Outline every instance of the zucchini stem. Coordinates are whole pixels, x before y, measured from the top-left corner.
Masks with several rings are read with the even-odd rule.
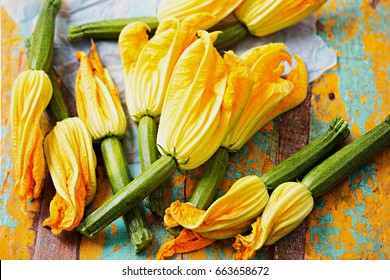
[[[157,161],[160,156],[157,146],[157,125],[153,118],[149,116],[145,115],[140,119],[138,126],[138,141],[140,153],[141,168],[143,172],[145,170],[156,161]],[[157,214],[162,217],[164,214],[164,207],[162,197],[163,188],[158,188],[148,195],[145,200],[145,206],[149,209]]]
[[[133,179],[130,173],[122,144],[116,136],[104,138],[101,143],[101,149],[103,161],[110,185],[114,194],[118,192],[123,187],[129,184]],[[146,248],[153,238],[152,232],[147,227],[147,223],[144,216],[143,210],[140,203],[135,203],[133,207],[123,215],[123,220],[127,230],[129,232],[131,241],[134,247],[136,254],[145,248]]]
[[[294,154],[277,165],[270,170],[263,174],[261,178],[269,191],[273,190],[282,183],[298,179],[305,174],[325,158],[335,151],[339,147],[340,143],[346,139],[350,134],[347,122],[338,116],[331,121],[328,130],[313,141]]]
[[[89,238],[93,238],[96,234],[118,218],[122,216],[134,206],[147,196],[171,176],[176,169],[178,164],[172,156],[162,156],[135,179],[117,192],[101,206],[89,215],[81,222],[77,228],[78,231]]]
[[[303,179],[302,183],[307,186],[313,197],[317,197],[326,193],[342,180],[355,170],[368,161],[381,150],[390,145],[390,115],[388,115],[384,121],[376,127],[345,146],[337,152],[323,161],[309,172]]]

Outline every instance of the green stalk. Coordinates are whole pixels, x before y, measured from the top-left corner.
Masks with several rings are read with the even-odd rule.
[[[132,22],[140,21],[144,22],[150,26],[151,30],[151,35],[152,37],[158,25],[158,19],[155,17],[138,17],[136,18],[126,18],[106,20],[93,22],[77,26],[71,26],[68,31],[68,41],[71,42],[80,40],[85,39],[110,39],[117,40],[122,29],[128,24]]]
[[[160,156],[157,146],[157,125],[153,118],[145,115],[141,119],[138,125],[138,141],[140,153],[141,168],[143,172],[144,171],[157,160]],[[162,217],[164,214],[164,207],[162,197],[163,188],[158,188],[148,195],[145,200],[145,206]]]
[[[158,187],[172,175],[177,166],[176,160],[170,156],[163,156],[155,162],[130,183],[116,193],[101,206],[89,215],[81,222],[77,228],[78,231],[89,238],[93,238],[96,234],[118,218],[123,215]]]
[[[268,190],[272,191],[274,189],[279,185],[285,182],[296,180],[305,174],[325,158],[335,151],[339,147],[340,143],[346,139],[350,134],[347,122],[339,117],[335,117],[330,124],[328,130],[313,141],[291,156],[277,165],[273,168],[262,175],[262,179]]]
[[[53,91],[51,99],[46,109],[47,114],[48,112],[49,120],[52,126],[55,126],[58,121],[61,121],[67,118],[69,118],[70,114],[64,99],[58,83],[56,74],[52,68],[51,67],[48,74],[52,84]]]
[[[31,38],[31,44],[29,52],[28,68],[35,70],[42,70],[48,73],[50,69],[51,65],[54,45],[54,40],[55,22],[56,16],[61,7],[61,0],[46,0],[39,15],[37,23],[34,31]]]
[[[117,137],[113,136],[114,137],[106,137],[101,143],[101,148],[103,161],[105,168],[112,190],[114,194],[120,191],[121,188],[129,184],[133,179],[131,176],[122,144]],[[140,203],[135,203],[133,207],[123,215],[123,220],[127,230],[130,234],[131,242],[135,249],[136,254],[145,248],[146,248],[153,238],[152,232],[147,228],[147,224]]]
[[[51,99],[46,109],[51,126],[55,126],[56,122],[61,121],[69,117],[70,115],[58,83],[56,75],[52,67],[51,67],[54,44],[55,20],[58,13],[61,7],[61,0],[46,0],[39,15],[38,20],[33,33],[32,36],[25,41],[26,52],[28,59],[28,68],[32,70],[42,70],[47,73],[52,83],[53,91]]]
[[[224,177],[225,173],[228,163],[229,153],[226,148],[220,147],[216,152],[206,163],[204,167],[202,176],[198,182],[196,186],[189,202],[199,209],[203,209],[204,210],[208,208],[214,200],[221,182]]]
[[[355,170],[368,161],[381,150],[390,145],[390,115],[388,115],[384,121],[373,129],[358,138],[345,146],[337,152],[322,162],[310,171],[302,180],[302,184],[306,185],[314,197],[320,196],[326,193],[342,180]]]
[[[214,43],[214,47],[220,51],[224,51],[229,50],[230,47],[242,41],[249,33],[249,32],[246,27],[246,26],[239,22],[236,23],[228,27],[221,29],[222,33],[218,35],[217,39]]]
[[[122,29],[129,23],[137,21],[142,21],[149,25],[151,29],[150,38],[154,35],[159,23],[156,17],[142,17],[138,18],[124,18],[98,21],[76,26],[71,26],[68,31],[68,41],[72,42],[84,39],[100,39],[117,40]],[[230,47],[244,39],[249,33],[245,25],[238,22],[237,23],[221,29],[222,33],[218,37],[214,44],[217,49],[221,51],[228,50]]]

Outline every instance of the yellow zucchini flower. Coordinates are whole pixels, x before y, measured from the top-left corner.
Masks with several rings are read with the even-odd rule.
[[[303,184],[295,182],[288,182],[280,185],[272,192],[268,203],[264,210],[263,214],[252,225],[252,231],[248,236],[237,235],[233,247],[237,250],[234,256],[235,259],[251,259],[260,248],[264,245],[271,245],[289,233],[301,223],[311,211],[314,205],[314,201],[310,191]]]
[[[242,0],[229,0],[225,1],[211,0],[164,0],[159,4],[158,11],[158,20],[161,21],[170,18],[174,17],[179,19],[183,19],[197,13],[202,13],[202,12],[211,14],[214,17],[210,19],[203,22],[201,29],[206,30],[216,24],[228,15],[244,1]]]
[[[11,113],[11,118],[12,156],[15,181],[15,193],[24,201],[39,197],[43,186],[43,180],[45,173],[45,161],[43,147],[43,142],[44,136],[41,130],[40,123],[42,115],[52,96],[52,85],[50,79],[44,71],[40,70],[28,70],[20,73],[14,82],[12,90]]]
[[[296,54],[297,67],[290,72],[286,78],[281,77],[284,71],[284,67],[283,62],[292,63],[292,59],[289,53],[284,50],[286,46],[280,43],[266,45],[251,49],[241,55],[241,57],[250,68],[254,78],[254,85],[248,102],[241,116],[223,141],[222,146],[226,148],[230,151],[237,151],[256,133],[268,122],[277,116],[295,107],[304,101],[307,92],[308,80],[306,68],[303,61]]]
[[[180,56],[183,52],[192,42],[196,40],[196,32],[200,24],[211,17],[206,14],[197,14],[180,21],[177,19],[169,19],[160,23],[154,36],[148,41],[147,31],[151,31],[148,25],[142,22],[135,22],[127,25],[120,34],[118,43],[120,48],[120,57],[122,62],[124,73],[126,100],[127,106],[131,117],[138,123],[143,116],[151,116],[155,121],[159,120],[169,81],[175,65]]]
[[[85,124],[95,142],[107,136],[116,136],[120,138],[125,134],[126,126],[126,118],[121,103],[119,93],[108,71],[102,64],[94,43],[92,42],[91,52],[88,57],[84,52],[77,52],[76,56],[80,61],[80,66],[77,75],[75,88],[76,94],[76,103],[78,115]]]
[[[186,229],[177,238],[164,244],[160,249],[158,254],[158,258],[164,258],[172,255],[172,252],[188,252],[205,247],[213,242],[212,240],[231,238],[239,233],[247,231],[258,215],[260,215],[265,207],[269,199],[268,192],[260,177],[254,176],[247,176],[240,179],[233,184],[227,193],[218,199],[206,210],[201,210],[189,203],[182,203],[178,201],[173,202],[166,210],[166,214],[164,217],[164,223],[169,227],[183,226]],[[195,233],[188,233],[189,230]]]
[[[51,226],[53,234],[59,234],[64,230],[70,231],[78,225],[84,214],[84,209],[92,200],[96,191],[96,177],[95,173],[96,161],[96,157],[92,145],[92,138],[83,122],[78,117],[69,118],[57,123],[53,130],[46,136],[44,143],[44,149],[48,167],[52,178],[56,193],[50,204],[50,217],[45,220],[43,226]]]
[[[172,75],[168,89],[160,121],[160,125],[157,136],[157,143],[161,154],[174,156],[180,168],[186,170],[196,168],[208,160],[219,147],[230,125],[234,123],[246,102],[238,103],[241,107],[233,105],[235,100],[241,98],[246,101],[252,85],[252,79],[249,69],[242,63],[239,69],[233,71],[227,65],[240,64],[234,54],[229,53],[224,61],[212,45],[218,34],[217,32],[211,33],[204,31],[198,31],[199,39],[186,49],[178,61]],[[234,91],[229,86],[233,86],[235,80],[242,87],[243,91],[238,90]]]
[[[295,24],[314,13],[318,9],[327,1],[325,0],[245,0],[234,12],[236,16],[248,29],[250,33],[256,36],[265,36]]]

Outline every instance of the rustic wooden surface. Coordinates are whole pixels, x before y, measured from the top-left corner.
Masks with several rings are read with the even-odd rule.
[[[254,174],[260,175],[322,133],[335,115],[340,115],[350,122],[352,140],[384,120],[385,115],[390,113],[389,30],[388,24],[389,2],[377,0],[367,1],[331,0],[318,13],[318,33],[338,54],[338,64],[312,83],[306,100],[301,106],[283,115],[254,136],[241,151],[230,155],[229,166],[222,184],[221,193],[227,190],[235,180],[245,175]],[[171,238],[162,225],[162,219],[146,211],[146,216],[156,237],[147,250],[135,255],[122,220],[116,221],[92,239],[83,238],[75,231],[53,236],[48,229],[41,226],[42,222],[48,215],[49,202],[54,194],[54,188],[48,175],[41,199],[30,203],[25,212],[21,210],[21,203],[12,193],[13,181],[10,142],[9,108],[12,83],[20,71],[27,68],[25,50],[21,47],[25,38],[19,36],[18,28],[5,9],[1,6],[2,36],[1,146],[0,259],[153,259],[157,250],[163,242]],[[327,194],[317,199],[315,208],[303,224],[290,234],[275,244],[258,252],[255,259],[390,259],[390,152],[388,147]],[[184,200],[190,196],[195,183],[203,170],[199,169],[192,171],[175,173],[169,186],[164,187],[164,201],[167,206],[173,198]],[[232,259],[232,239],[217,242],[208,248],[193,253],[176,256],[177,259]],[[99,188],[96,198],[88,211],[98,207],[111,193],[101,163],[97,169]],[[44,117],[41,124],[47,131],[51,128]],[[68,105],[74,104],[74,100],[68,96]],[[139,170],[132,168],[134,177]]]

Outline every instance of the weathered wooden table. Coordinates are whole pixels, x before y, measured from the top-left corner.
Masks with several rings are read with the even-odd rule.
[[[318,33],[338,54],[338,64],[311,84],[306,101],[300,106],[269,124],[250,141],[242,150],[230,156],[229,166],[221,189],[226,191],[231,184],[240,177],[251,174],[260,175],[322,133],[335,115],[340,115],[349,121],[352,140],[380,123],[390,111],[390,101],[389,28],[388,24],[389,2],[377,0],[364,1],[330,0],[318,13]],[[45,182],[42,198],[29,204],[25,212],[21,210],[21,203],[13,194],[13,176],[12,172],[9,110],[12,82],[20,71],[27,68],[25,51],[15,52],[16,46],[22,45],[24,39],[18,35],[18,28],[5,9],[1,7],[2,52],[1,131],[1,166],[0,259],[154,259],[157,250],[164,241],[171,238],[162,225],[162,219],[148,212],[146,216],[156,237],[148,249],[136,255],[129,241],[128,235],[121,220],[116,221],[91,240],[83,237],[76,231],[63,233],[58,236],[51,235],[50,230],[41,226],[42,222],[48,215],[49,203],[55,191],[49,176]],[[256,259],[390,259],[390,149],[387,148],[328,193],[315,201],[315,208],[302,225],[286,237],[275,244],[258,252]],[[173,198],[185,200],[191,193],[193,186],[201,172],[201,168],[190,172],[177,172],[172,179],[173,187],[164,188],[165,202],[167,206]],[[217,242],[208,248],[191,253],[175,256],[179,259],[232,259],[232,239]],[[97,168],[99,188],[96,198],[91,208],[95,208],[111,194],[101,161]],[[47,121],[43,119],[43,126],[49,129]],[[67,103],[74,102],[70,96]]]

